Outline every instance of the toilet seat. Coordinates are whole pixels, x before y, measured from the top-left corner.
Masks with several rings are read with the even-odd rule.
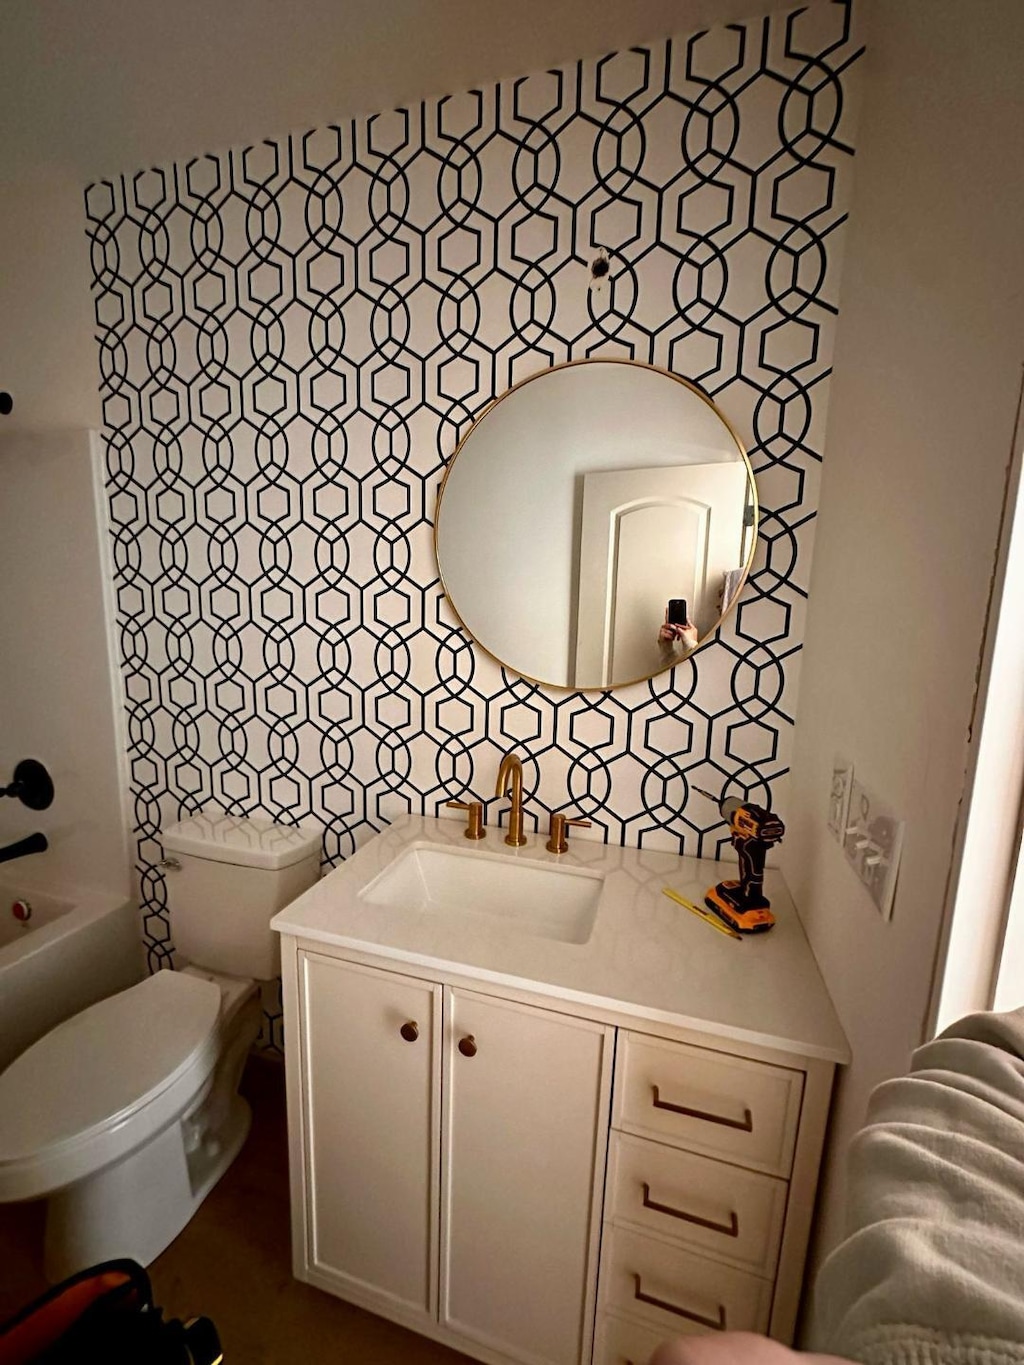
[[[182,1114],[217,1062],[221,992],[215,983],[191,974],[161,971],[124,991],[98,1002],[52,1030],[13,1062],[0,1077],[0,1202],[33,1198],[56,1191],[132,1151]]]

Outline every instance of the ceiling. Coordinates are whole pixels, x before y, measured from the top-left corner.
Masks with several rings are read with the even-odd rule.
[[[1,155],[8,174],[55,165],[85,180],[400,105],[702,27],[794,7],[794,0],[618,0],[598,6],[590,0],[270,0],[6,0],[0,60],[0,126],[5,131]]]

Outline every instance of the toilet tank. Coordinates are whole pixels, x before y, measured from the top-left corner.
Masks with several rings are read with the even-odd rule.
[[[283,826],[263,818],[241,819],[215,811],[201,813],[170,826],[163,834],[167,891],[172,937],[176,950],[186,962],[227,975],[265,980],[278,975],[280,968],[279,937],[269,928],[271,917],[319,879],[320,833]]]

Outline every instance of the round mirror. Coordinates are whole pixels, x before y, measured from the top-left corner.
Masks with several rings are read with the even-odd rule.
[[[626,360],[594,359],[558,365],[518,383],[491,404],[459,443],[440,488],[434,541],[443,588],[465,628],[499,662],[534,681],[562,688],[605,689],[647,678],[680,661],[712,634],[734,601],[750,567],[756,533],[756,491],[748,459],[734,432],[709,399],[686,380],[654,367]]]

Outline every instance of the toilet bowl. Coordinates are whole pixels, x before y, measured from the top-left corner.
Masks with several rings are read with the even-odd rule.
[[[176,1237],[240,1150],[249,1130],[252,1113],[237,1089],[248,1051],[260,1032],[261,1008],[256,981],[192,964],[179,972],[162,971],[68,1019],[27,1049],[0,1076],[0,1203],[48,1197],[44,1268],[53,1282],[107,1259],[127,1256],[146,1266]],[[165,847],[178,850],[177,871],[187,872],[180,892],[168,876],[173,928],[177,900],[186,941],[195,943],[211,965],[243,963],[269,977],[277,969],[269,917],[317,878],[319,837],[262,822],[232,820],[218,814],[190,819],[164,833]]]
[[[250,1122],[248,1105],[235,1091],[247,1051],[259,1032],[260,1010],[255,983],[202,978],[188,972],[162,971],[127,990],[94,1005],[51,1031],[20,1056],[0,1077],[0,1203],[49,1196],[45,1255],[47,1276],[55,1282],[88,1265],[126,1255],[147,1265],[181,1230],[243,1144]]]

